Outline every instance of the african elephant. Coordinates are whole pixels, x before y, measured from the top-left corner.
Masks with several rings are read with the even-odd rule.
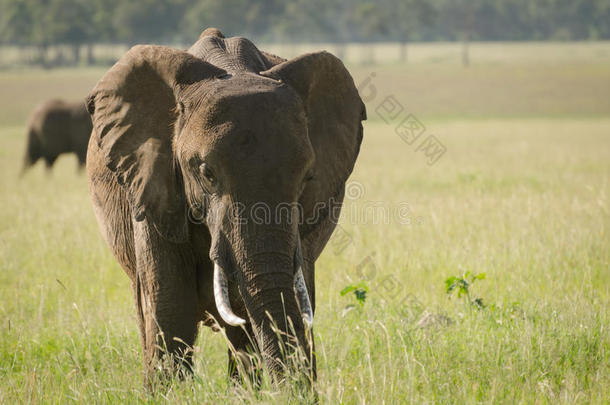
[[[27,143],[22,173],[40,159],[44,160],[48,169],[50,169],[60,154],[73,152],[77,155],[79,168],[84,166],[87,153],[87,148],[92,128],[91,119],[84,102],[68,102],[61,100],[55,99],[44,102],[35,109],[31,116],[28,124]]]
[[[364,107],[352,78],[340,60],[326,52],[307,54],[288,61],[261,51],[245,37],[225,38],[217,29],[207,29],[188,51],[150,45],[133,47],[105,74],[92,91],[87,102],[95,126],[88,147],[87,177],[97,220],[109,247],[131,280],[137,308],[146,376],[167,352],[181,359],[170,364],[190,367],[191,359],[188,348],[194,343],[200,321],[209,326],[223,327],[233,349],[229,351],[229,374],[237,376],[236,366],[246,352],[257,350],[274,381],[281,381],[285,357],[297,347],[308,357],[307,368],[315,377],[315,357],[307,331],[311,327],[315,305],[314,264],[332,234],[343,199],[346,181],[355,164],[363,134]]]

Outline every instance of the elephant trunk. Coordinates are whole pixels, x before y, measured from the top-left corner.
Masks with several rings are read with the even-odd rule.
[[[236,244],[244,249],[234,249],[236,262],[240,270],[235,272],[235,280],[255,336],[256,341],[264,362],[274,379],[280,382],[283,378],[283,372],[296,366],[309,366],[311,355],[311,344],[307,339],[306,330],[311,327],[313,316],[310,302],[301,267],[302,261],[300,250],[300,242],[295,228],[281,229],[250,229],[250,233],[241,233],[249,238],[239,238]],[[220,266],[216,264],[214,279],[216,305],[221,316],[226,322],[234,326],[241,326],[245,321],[233,313],[229,301],[227,274]]]
[[[260,351],[266,364],[274,377],[279,377],[285,365],[290,367],[293,360],[287,358],[292,355],[300,355],[298,348],[305,349],[302,353],[308,353],[309,344],[305,338],[305,327],[299,306],[295,294],[294,284],[295,276],[294,261],[292,257],[272,253],[258,255],[250,260],[238,282],[240,289]]]

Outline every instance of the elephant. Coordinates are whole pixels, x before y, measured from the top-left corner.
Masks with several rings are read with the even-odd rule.
[[[317,377],[312,329],[316,301],[314,279],[315,263],[335,228],[345,193],[345,184],[354,167],[360,149],[366,112],[351,75],[340,60],[326,51],[307,54],[287,60],[260,50],[244,37],[225,38],[218,29],[208,28],[188,50],[152,45],[135,45],[99,80],[86,101],[94,126],[88,148],[87,177],[94,210],[102,235],[132,283],[143,351],[145,381],[158,369],[187,372],[192,368],[192,348],[200,325],[224,330],[229,343],[228,374],[240,379],[240,366],[258,357],[256,373],[267,371],[274,382],[285,381],[288,359],[293,353],[305,366],[296,375],[306,374],[311,382]]]
[[[27,143],[22,174],[40,159],[45,160],[46,168],[50,170],[58,156],[64,153],[75,153],[78,159],[79,170],[83,168],[85,164],[89,139],[92,129],[92,123],[84,102],[70,102],[53,98],[41,104],[33,111],[28,124]]]

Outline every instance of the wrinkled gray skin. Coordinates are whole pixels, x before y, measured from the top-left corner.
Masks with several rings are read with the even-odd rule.
[[[211,327],[210,316],[216,319],[225,330],[238,356],[251,349],[246,332],[251,335],[273,377],[282,380],[280,342],[271,327],[269,316],[278,324],[284,343],[297,341],[306,353],[312,353],[293,289],[299,238],[301,242],[304,276],[312,304],[315,309],[314,264],[331,235],[343,199],[345,183],[352,170],[360,148],[365,110],[351,77],[339,59],[325,52],[309,54],[287,61],[260,51],[250,41],[239,37],[225,39],[217,29],[207,29],[187,52],[160,46],[135,46],[104,75],[90,95],[87,104],[95,125],[89,145],[87,169],[90,191],[99,225],[110,248],[130,278],[136,301],[147,376],[164,353],[159,347],[165,345],[170,354],[186,353],[186,365],[191,364],[187,347],[194,344],[199,321]],[[234,313],[248,321],[244,328],[230,326],[220,318],[213,295],[213,270],[215,261],[229,274],[230,303]],[[300,204],[304,221],[290,220],[287,214],[271,220],[253,220],[251,207],[263,204],[273,213],[279,204]],[[230,373],[235,375],[235,356],[229,352]],[[315,376],[315,357],[308,363]],[[294,331],[287,326],[286,317],[294,326]]]
[[[80,169],[84,166],[87,152],[87,148],[92,128],[92,123],[84,102],[68,102],[56,99],[47,101],[37,107],[32,114],[28,124],[27,143],[22,173],[42,158],[49,170],[59,155],[66,153],[76,153]]]

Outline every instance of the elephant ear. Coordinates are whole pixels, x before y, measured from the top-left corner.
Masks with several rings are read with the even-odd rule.
[[[312,225],[307,220],[300,229],[303,234],[310,232],[321,222],[328,217],[337,205],[342,203],[346,181],[351,173],[358,155],[363,135],[362,120],[366,119],[365,107],[359,95],[352,78],[340,59],[327,52],[318,52],[304,55],[277,65],[261,74],[284,82],[290,86],[301,96],[306,112],[309,138],[316,156],[314,172],[315,179],[309,183],[303,193],[301,201],[306,219],[314,216],[320,219]],[[323,212],[314,212],[315,207],[324,207]]]
[[[94,141],[98,144],[106,165],[115,175],[118,182],[126,191],[135,221],[148,220],[164,238],[176,242],[185,241],[188,235],[186,204],[180,174],[173,157],[172,144],[177,106],[176,95],[188,85],[220,75],[223,71],[182,51],[160,46],[136,46],[129,50],[99,81],[88,97],[87,108],[92,117]]]

